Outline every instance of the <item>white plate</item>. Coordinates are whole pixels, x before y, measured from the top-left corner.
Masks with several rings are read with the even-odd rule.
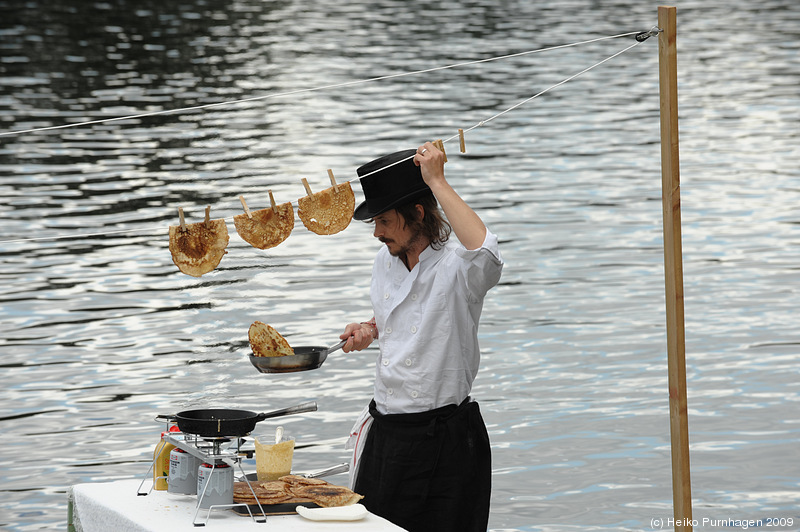
[[[367,509],[359,503],[347,506],[324,508],[309,508],[302,506],[297,506],[296,510],[299,515],[307,519],[315,521],[354,521],[362,519],[368,514]]]

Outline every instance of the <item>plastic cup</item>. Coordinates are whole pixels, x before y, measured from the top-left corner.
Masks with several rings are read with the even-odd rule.
[[[267,481],[276,480],[282,476],[290,474],[291,472],[295,442],[295,438],[284,436],[278,444],[262,444],[257,437],[255,441],[256,461],[256,468],[258,481]]]

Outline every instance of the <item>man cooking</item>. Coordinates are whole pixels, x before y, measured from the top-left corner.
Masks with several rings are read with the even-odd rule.
[[[444,154],[429,142],[418,148],[390,154],[366,164],[357,170],[366,200],[355,209],[354,218],[374,223],[374,236],[384,243],[375,260],[370,293],[375,317],[368,322],[348,324],[341,338],[347,340],[343,351],[363,350],[377,338],[380,346],[373,397],[366,415],[355,425],[352,437],[361,452],[354,464],[354,491],[365,496],[363,503],[369,510],[410,531],[483,531],[487,530],[491,485],[491,453],[487,431],[477,403],[468,397],[481,360],[477,332],[485,294],[499,281],[503,265],[496,237],[444,178]],[[447,242],[452,230],[461,244]]]

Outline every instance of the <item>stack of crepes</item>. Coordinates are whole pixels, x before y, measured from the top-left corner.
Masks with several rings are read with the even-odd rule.
[[[264,482],[256,481],[234,483],[234,503],[256,504],[256,500],[262,505],[314,503],[321,507],[332,507],[349,506],[358,502],[364,497],[343,486],[333,485],[322,479],[307,478],[295,475],[286,475],[277,480]]]

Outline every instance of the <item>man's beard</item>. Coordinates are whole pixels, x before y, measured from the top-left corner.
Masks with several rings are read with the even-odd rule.
[[[388,245],[393,243],[397,245],[397,240],[380,238],[379,240],[383,243],[387,245],[389,252],[392,256],[399,257],[404,259],[411,250],[416,247],[423,238],[422,232],[415,232],[405,244],[394,250]]]

